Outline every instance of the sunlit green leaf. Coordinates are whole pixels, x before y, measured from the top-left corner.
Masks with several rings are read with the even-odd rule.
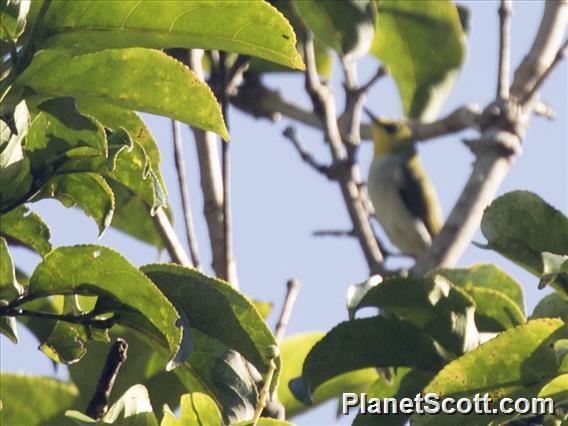
[[[478,334],[474,319],[475,305],[473,299],[460,289],[441,276],[418,278],[388,278],[370,289],[361,300],[357,308],[370,307],[378,307],[383,312],[409,321],[433,337],[447,349],[456,353],[462,353],[477,346],[478,342]]]
[[[435,371],[439,369],[445,364],[447,356],[435,341],[411,323],[393,318],[373,317],[344,322],[335,327],[321,340],[316,344],[305,359],[301,378],[291,382],[290,387],[296,398],[306,404],[310,403],[313,392],[322,384],[328,380],[341,374],[358,369],[370,367],[408,367],[431,371]]]
[[[531,319],[542,318],[552,318],[556,317],[561,319],[568,324],[568,300],[557,293],[552,293],[541,299],[535,308],[531,317]]]
[[[287,416],[294,416],[305,411],[309,408],[299,402],[293,395],[288,386],[288,381],[301,375],[302,371],[302,367],[305,357],[312,348],[325,334],[321,332],[314,332],[292,336],[285,339],[281,346],[282,369],[281,384],[278,391],[278,401],[284,405]],[[332,398],[340,396],[344,392],[363,392],[372,382],[378,378],[378,374],[374,368],[369,368],[342,374],[326,382],[316,389],[312,398],[313,405],[318,405]]]
[[[565,369],[559,368],[554,348],[554,341],[568,338],[568,327],[559,319],[538,319],[502,333],[493,339],[448,364],[423,391],[424,394],[432,392],[442,397],[451,397],[455,398],[466,397],[472,399],[476,393],[488,394],[493,400],[505,397],[517,398],[522,397],[530,398],[536,396],[548,382],[568,372],[568,364]],[[414,416],[415,424],[450,425],[459,425],[479,424],[478,416],[464,415],[457,412],[451,415],[446,414]],[[488,423],[497,417],[487,415],[482,422]],[[500,421],[511,420],[511,415],[502,417]],[[514,347],[514,357],[512,351]]]
[[[30,376],[2,373],[0,377],[0,398],[2,405],[0,412],[0,424],[5,425],[46,426],[64,426],[75,425],[72,421],[64,417],[63,413],[74,406],[77,395],[77,390],[74,385],[62,382],[48,377]]]
[[[267,372],[270,362],[266,354],[267,348],[271,345],[276,344],[273,335],[252,303],[227,283],[217,279],[206,276],[194,270],[174,265],[157,265],[146,265],[141,269],[175,305],[177,309],[184,312],[192,329],[198,330],[213,337],[229,347],[239,352],[263,374]],[[273,383],[273,391],[277,385],[279,371],[278,367]],[[280,367],[280,360],[276,363]]]
[[[132,315],[136,314],[144,318],[148,327],[142,331],[159,338],[168,349],[169,354],[172,358],[178,350],[181,339],[181,330],[176,325],[178,314],[172,305],[153,283],[118,253],[106,247],[91,245],[57,248],[47,255],[35,270],[30,279],[29,294],[43,295],[62,294],[66,295],[77,294],[110,297],[132,310]],[[119,322],[128,322],[128,312],[119,312],[115,320]]]
[[[75,51],[89,52],[110,48],[143,47],[159,49],[176,47],[183,48],[202,48],[208,50],[222,50],[256,56],[294,68],[303,68],[303,64],[295,48],[296,38],[291,26],[277,10],[266,2],[257,0],[237,1],[216,1],[208,0],[178,1],[165,3],[152,1],[123,1],[117,2],[92,2],[86,5],[76,1],[64,1],[53,4],[45,18],[44,46],[69,48]]]
[[[41,196],[47,196],[58,199],[66,207],[72,207],[76,206],[82,209],[84,213],[94,219],[99,229],[99,237],[104,232],[111,222],[114,210],[114,196],[111,189],[103,177],[98,174],[84,172],[82,173],[75,173],[56,176],[50,179],[43,188]]]
[[[301,0],[293,2],[300,15],[311,31],[327,45],[337,51],[339,55],[350,61],[356,60],[367,53],[372,44],[375,31],[376,11],[374,0],[354,0],[334,1]]]
[[[434,372],[429,372],[404,368],[397,368],[390,382],[383,377],[378,378],[366,391],[368,400],[371,398],[395,398],[398,402],[403,398],[414,398],[430,381],[434,376]],[[368,426],[372,425],[377,426],[395,425],[400,426],[407,424],[407,420],[409,416],[399,412],[398,414],[365,415],[359,414],[353,423],[354,426]]]
[[[192,425],[199,426],[218,425],[222,424],[222,420],[221,415],[214,401],[206,394],[198,392],[194,392],[187,394],[181,396],[181,414],[178,419],[171,411],[165,411],[164,418],[159,426],[181,426]]]
[[[8,238],[10,242],[17,245],[20,244],[30,248],[44,257],[52,248],[50,241],[50,231],[39,215],[24,206],[21,206],[0,217],[0,234]]]
[[[0,39],[4,40],[11,39],[15,39],[20,36],[24,29],[26,24],[26,19],[30,6],[31,0],[6,0],[1,2],[0,3],[0,19],[2,23],[0,26]]]
[[[5,239],[0,236],[0,300],[10,301],[20,296],[23,292],[22,286],[16,281],[15,270],[11,256]]]
[[[542,254],[546,252],[558,255],[568,255],[568,218],[537,195],[526,191],[513,191],[498,198],[485,210],[481,224],[481,230],[488,242],[489,247],[531,272],[538,276],[545,272]]]
[[[435,119],[452,87],[460,67],[465,59],[465,35],[461,26],[457,7],[453,2],[446,0],[424,1],[405,1],[385,0],[380,2],[378,12],[377,29],[371,52],[381,60],[395,80],[400,94],[404,113],[407,117],[427,121]]]
[[[48,49],[37,53],[30,65],[17,79],[17,84],[28,87],[41,94],[56,96],[69,96],[79,99],[86,98],[107,103],[130,110],[137,110],[171,117],[205,130],[210,130],[218,133],[227,140],[228,136],[218,104],[209,87],[198,79],[187,67],[160,51],[140,48],[102,50],[96,53],[73,56],[66,51]]]

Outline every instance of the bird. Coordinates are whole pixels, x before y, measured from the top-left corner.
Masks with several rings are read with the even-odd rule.
[[[431,244],[434,236],[438,234],[442,225],[442,214],[438,198],[433,184],[427,175],[418,156],[410,127],[406,123],[377,118],[369,110],[364,108],[372,122],[372,132],[374,144],[374,157],[370,166],[367,185],[368,193],[375,211],[376,218],[390,240],[403,254],[416,258],[423,254]]]

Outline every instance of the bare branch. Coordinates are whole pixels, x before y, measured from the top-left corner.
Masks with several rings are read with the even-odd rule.
[[[281,343],[285,334],[294,305],[301,287],[299,281],[295,279],[292,279],[287,282],[287,290],[285,298],[275,330],[275,335],[276,341],[279,345]]]
[[[102,418],[108,409],[108,403],[112,389],[120,368],[126,360],[127,356],[128,344],[124,339],[118,338],[110,348],[107,357],[106,362],[102,371],[94,393],[89,403],[86,414],[93,419],[98,420]]]
[[[319,173],[331,179],[330,172],[330,167],[319,163],[313,156],[304,146],[299,139],[296,132],[296,128],[289,126],[282,132],[283,136],[290,140],[300,155],[301,159]]]
[[[357,237],[357,236],[354,230],[317,230],[312,232],[312,235],[316,237]]]
[[[176,120],[171,120],[172,126],[172,131],[174,147],[174,155],[181,199],[184,216],[184,221],[186,232],[187,241],[194,267],[199,270],[201,266],[198,253],[197,241],[194,230],[191,212],[187,183],[185,164],[183,157],[183,152],[179,122]]]
[[[549,120],[553,120],[556,116],[556,113],[552,106],[545,102],[541,101],[534,103],[533,109],[533,113],[537,115],[545,118]]]
[[[475,147],[477,158],[471,175],[464,189],[441,231],[426,254],[418,259],[411,272],[416,275],[422,275],[437,267],[453,267],[463,252],[479,226],[484,209],[493,199],[500,185],[507,174],[520,149],[530,112],[531,105],[518,104],[517,101],[525,98],[553,63],[562,42],[568,21],[568,1],[560,2],[545,2],[545,8],[541,24],[530,51],[515,73],[515,77],[511,87],[509,101],[497,100],[485,109],[481,122],[483,132]]]
[[[305,76],[305,87],[312,100],[314,111],[318,115],[331,151],[333,162],[332,167],[337,169],[337,181],[359,242],[371,273],[385,274],[383,263],[383,256],[369,222],[364,202],[364,198],[359,190],[360,178],[359,166],[354,162],[348,161],[347,154],[339,129],[336,116],[336,106],[334,97],[330,89],[327,85],[322,84],[317,73],[312,35],[308,33],[304,39],[304,47],[306,67]]]
[[[187,255],[165,211],[160,207],[156,212],[153,218],[154,223],[169,255],[171,256],[172,261],[181,265],[191,267],[192,264]]]
[[[558,51],[553,61],[543,74],[539,78],[531,89],[525,96],[522,101],[523,104],[533,97],[540,88],[545,80],[546,80],[554,68],[566,57],[568,49],[568,38],[562,46]]]
[[[231,95],[236,93],[237,86],[241,83],[244,73],[248,68],[250,64],[250,57],[243,55],[239,55],[233,64],[228,71],[227,78],[227,85],[226,90],[227,94]]]
[[[204,199],[204,214],[207,224],[210,244],[212,252],[212,266],[217,276],[225,279],[238,288],[238,283],[236,271],[236,265],[233,261],[227,268],[225,264],[223,208],[223,188],[221,166],[219,160],[218,140],[216,134],[192,128],[194,134],[200,173],[200,182]],[[201,59],[204,51],[195,49],[190,52],[189,64],[200,80],[204,80],[204,76]],[[228,269],[229,275],[225,276]]]
[[[365,93],[369,91],[374,84],[383,77],[387,75],[388,75],[388,73],[386,69],[382,66],[380,66],[377,70],[375,74],[370,78],[368,82],[362,85],[359,89],[360,91],[365,92]]]
[[[271,90],[264,86],[255,75],[249,75],[236,95],[231,97],[231,103],[240,110],[256,118],[266,118],[272,121],[277,121],[283,116],[313,128],[323,130],[324,126],[316,113],[286,100],[279,91]],[[464,105],[446,117],[431,123],[411,123],[414,140],[425,140],[461,131],[468,128],[478,128],[477,122],[480,115],[479,107],[475,105]],[[372,141],[372,132],[370,124],[361,124],[360,131],[360,139]]]
[[[500,19],[499,57],[498,79],[497,92],[496,96],[502,99],[508,99],[509,95],[509,84],[510,62],[510,20],[512,12],[512,0],[501,0],[500,6],[498,11]]]

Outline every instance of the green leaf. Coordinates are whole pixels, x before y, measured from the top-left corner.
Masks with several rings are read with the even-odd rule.
[[[11,301],[23,294],[23,287],[16,281],[15,270],[11,256],[5,239],[0,236],[0,300]]]
[[[118,397],[135,384],[142,384],[147,388],[154,406],[161,407],[164,403],[176,407],[179,401],[179,396],[186,391],[175,373],[164,371],[168,360],[166,351],[158,353],[153,345],[144,339],[144,335],[122,326],[114,326],[110,332],[112,342],[118,337],[125,339],[128,344],[128,360],[122,366],[114,384],[109,403],[114,403]],[[87,352],[80,362],[68,366],[70,378],[79,390],[79,398],[82,406],[86,406],[93,394],[97,383],[93,378],[93,372],[101,372],[103,368],[109,348],[108,342],[90,340],[84,343]]]
[[[294,68],[303,69],[303,64],[295,48],[296,37],[289,23],[274,7],[263,1],[232,2],[203,0],[164,3],[151,1],[124,1],[109,3],[93,2],[87,5],[71,1],[53,4],[44,20],[45,29],[43,46],[54,47],[63,47],[82,52],[90,52],[110,48],[143,47],[158,49],[177,47],[182,48],[200,48],[208,50],[220,50],[256,56]]]
[[[62,382],[51,378],[35,376],[26,376],[6,373],[2,373],[0,377],[0,398],[2,405],[0,412],[0,424],[5,425],[50,426],[65,426],[74,424],[63,416],[64,411],[73,407],[77,396],[77,390],[74,385]]]
[[[557,293],[553,293],[546,296],[538,303],[533,312],[530,319],[543,318],[549,318],[558,317],[568,324],[568,300]]]
[[[254,381],[252,379],[242,356],[216,340],[196,330],[192,330],[192,337],[194,344],[194,348],[189,359],[174,370],[188,391],[197,391],[206,393],[215,400],[222,413],[225,423],[232,423],[252,418],[258,397]]]
[[[452,87],[465,57],[465,35],[462,29],[458,12],[455,3],[448,1],[399,1],[387,0],[380,3],[378,24],[371,51],[389,70],[395,81],[399,91],[405,116],[423,121],[431,121],[435,119]]]
[[[25,206],[21,206],[1,216],[0,217],[0,234],[8,238],[13,244],[18,245],[20,244],[30,248],[44,257],[52,248],[50,241],[50,231],[39,215],[29,209]]]
[[[218,133],[227,141],[228,137],[219,106],[208,85],[200,81],[192,71],[179,62],[159,51],[140,48],[114,49],[88,54],[75,56],[60,50],[44,50],[37,53],[30,65],[17,79],[17,84],[28,87],[41,94],[56,96],[71,96],[79,99],[87,98],[102,102],[107,102],[115,106],[131,110],[137,110],[166,116],[183,121],[193,126]]]
[[[192,329],[197,330],[213,337],[241,354],[263,374],[267,372],[271,361],[266,354],[268,346],[276,344],[274,337],[266,324],[252,303],[227,283],[217,279],[209,277],[194,270],[174,265],[155,265],[145,265],[141,269],[175,305],[178,310],[184,312]],[[278,368],[273,379],[272,391],[276,389],[280,367],[280,361],[276,360]]]
[[[560,255],[568,255],[568,219],[559,211],[548,204],[537,195],[526,191],[513,191],[498,198],[485,210],[481,224],[481,230],[488,242],[488,246],[527,270],[538,276],[545,272],[542,256],[544,252]]]
[[[568,297],[568,256],[564,255],[557,255],[552,253],[544,252],[542,254],[544,273],[541,278],[538,288],[541,289],[548,285],[550,285],[562,294]]]
[[[306,404],[311,403],[311,395],[322,384],[328,380],[346,372],[369,367],[408,367],[431,371],[435,371],[441,368],[446,362],[446,355],[433,339],[409,322],[393,318],[373,317],[343,322],[327,333],[325,337],[316,344],[305,359],[302,372],[302,377],[291,382],[290,387],[296,398]]]
[[[454,269],[446,268],[442,268],[435,270],[432,274],[442,275],[454,284],[468,292],[474,288],[486,288],[496,290],[504,294],[515,303],[522,312],[525,312],[523,288],[516,280],[493,264],[478,264],[465,268],[458,268]]]
[[[269,418],[261,417],[256,424],[256,426],[294,426],[293,424],[286,421]],[[236,423],[233,423],[232,426],[255,426],[251,419],[247,421],[240,422]]]
[[[461,398],[462,397],[473,398],[476,393],[487,394],[494,400],[506,397],[516,398],[537,396],[541,389],[551,380],[568,372],[559,367],[554,347],[554,342],[568,337],[568,328],[562,321],[555,319],[540,319],[531,321],[526,324],[504,332],[481,346],[446,365],[423,391],[424,394],[431,392],[443,397]],[[436,415],[413,416],[414,424],[457,425],[479,424],[479,417],[456,413],[449,415],[440,413]],[[496,419],[496,417],[487,415],[483,420],[484,424]],[[511,420],[511,415],[500,418],[504,420]]]
[[[151,208],[140,196],[135,194],[120,184],[111,180],[109,183],[113,191],[115,198],[116,211],[115,211],[111,225],[115,228],[141,241],[155,246],[159,249],[163,249],[163,242],[151,215]]]
[[[348,61],[355,61],[367,53],[372,44],[375,32],[376,10],[374,0],[345,0],[340,2],[332,1],[302,0],[294,1],[294,5],[309,28],[316,36]]]
[[[270,3],[279,10],[291,24],[296,34],[296,47],[302,58],[306,57],[303,52],[303,36],[307,29],[302,19],[298,14],[293,4],[293,0],[274,0]],[[333,68],[333,58],[331,54],[331,50],[320,40],[316,38],[314,41],[314,46],[316,66],[319,74],[329,79],[331,76]],[[284,66],[258,58],[251,58],[249,69],[253,72],[260,72],[264,73],[271,72],[284,72],[301,71],[297,69],[294,70]]]
[[[553,398],[556,404],[560,404],[568,402],[568,374],[564,374],[557,377],[553,379],[544,386],[539,393],[538,396],[542,398]]]
[[[15,344],[19,343],[18,342],[18,336],[17,332],[16,321],[14,317],[4,316],[0,316],[0,333],[4,335]],[[4,307],[8,305],[8,302],[4,300],[0,300],[0,307]]]
[[[146,388],[142,385],[135,385],[128,390],[120,399],[111,406],[107,413],[102,418],[103,423],[119,424],[125,426],[129,425],[136,426],[159,426],[153,412],[153,411]],[[124,419],[124,421],[117,421],[120,419]]]
[[[479,264],[469,268],[459,269],[448,269],[442,268],[434,271],[429,275],[440,275],[446,278],[469,294],[476,303],[475,320],[477,327],[481,332],[499,332],[526,322],[524,311],[523,293],[522,286],[504,272],[492,264]]]
[[[26,19],[31,3],[29,0],[5,0],[0,3],[0,19],[2,23],[0,26],[0,39],[5,40],[11,39],[15,40],[21,35],[24,30],[26,23]]]
[[[104,128],[95,120],[80,113],[77,109],[75,99],[68,97],[45,100],[36,107],[40,111],[32,122],[26,142],[26,153],[30,156],[32,172],[36,180],[43,182],[55,174],[71,158],[82,157],[75,155],[73,149],[81,148],[80,153],[88,154],[89,162],[92,157],[100,158],[99,164],[104,164],[108,154],[108,150]],[[90,163],[85,167],[81,168],[76,165],[72,171],[93,171],[100,165],[94,166]],[[90,148],[87,152],[84,148]]]
[[[181,396],[181,416],[177,419],[170,410],[164,412],[164,418],[159,426],[180,426],[191,425],[200,426],[219,425],[223,422],[219,411],[213,399],[201,392],[194,392],[187,394]]]
[[[291,417],[305,411],[309,408],[300,403],[293,395],[288,387],[288,382],[292,379],[301,375],[303,362],[306,356],[313,347],[326,334],[321,332],[314,332],[292,336],[285,339],[281,346],[282,369],[281,384],[278,391],[278,401],[284,405],[287,416]],[[368,368],[342,374],[326,382],[316,389],[312,398],[313,405],[318,405],[334,397],[338,397],[344,392],[362,392],[379,376],[374,368]]]
[[[72,207],[76,206],[80,208],[89,216],[95,220],[99,230],[99,237],[102,235],[111,222],[114,210],[114,196],[112,190],[103,177],[98,174],[85,172],[79,173],[66,174],[59,176],[55,176],[48,181],[43,188],[40,197],[45,196],[58,199],[65,207]]]
[[[0,121],[0,183],[3,189],[0,193],[0,211],[5,212],[12,208],[15,203],[22,200],[27,194],[31,186],[32,180],[29,170],[30,166],[29,159],[24,154],[22,143],[28,132],[30,124],[30,119],[28,109],[25,101],[20,101],[15,107],[12,114],[6,114],[5,110],[9,110],[9,106],[2,109],[2,118]]]
[[[430,381],[434,376],[435,373],[405,368],[398,368],[390,381],[382,377],[378,378],[366,391],[368,401],[372,398],[396,398],[397,402],[404,398],[414,398]],[[358,414],[352,426],[382,425],[402,426],[406,424],[409,416],[401,413],[397,414],[384,414],[380,415],[366,415]]]
[[[146,327],[143,331],[158,339],[168,348],[169,356],[173,357],[179,349],[182,331],[176,324],[179,318],[177,312],[168,300],[148,278],[115,251],[105,247],[93,245],[81,245],[83,246],[61,247],[54,250],[37,266],[30,279],[29,294],[33,295],[76,294],[111,298],[131,310],[131,315],[137,315],[144,319]],[[121,311],[116,314],[115,322],[131,324],[128,313]]]
[[[95,101],[91,99],[81,99],[78,106],[80,111],[95,118],[107,128],[116,129],[122,128],[126,130],[134,143],[140,145],[143,149],[149,161],[151,169],[157,177],[165,193],[165,185],[160,170],[160,151],[157,143],[150,131],[138,114],[133,111],[128,110],[114,106],[106,102]]]
[[[48,339],[40,345],[39,349],[47,355],[50,359],[56,363],[60,363],[69,364],[77,362],[85,355],[86,351],[83,341],[83,337],[77,332],[77,327],[72,324],[58,321]]]
[[[441,276],[419,278],[388,278],[370,289],[363,297],[358,305],[357,309],[365,307],[378,307],[383,312],[411,322],[419,328],[432,336],[447,349],[455,353],[462,353],[475,348],[478,344],[478,334],[474,319],[475,304],[470,296]]]

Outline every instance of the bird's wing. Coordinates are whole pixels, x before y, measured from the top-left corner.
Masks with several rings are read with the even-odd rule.
[[[437,235],[442,225],[441,211],[438,199],[433,185],[423,169],[418,156],[414,156],[403,169],[400,177],[401,181],[399,186],[401,197],[409,210],[418,218],[423,222],[431,236]],[[411,164],[416,161],[418,164]]]

